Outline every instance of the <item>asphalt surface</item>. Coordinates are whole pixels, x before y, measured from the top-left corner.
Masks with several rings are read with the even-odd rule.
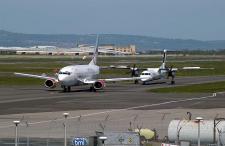
[[[41,86],[23,87],[18,86],[12,87],[0,87],[0,115],[14,114],[25,113],[48,112],[62,111],[69,110],[82,110],[105,109],[119,109],[147,105],[186,99],[202,97],[212,95],[207,93],[199,94],[158,94],[154,93],[146,92],[147,89],[154,88],[170,86],[174,86],[175,85],[170,85],[161,81],[157,81],[153,83],[148,85],[137,85],[125,83],[114,83],[107,84],[106,89],[96,92],[89,92],[89,86],[75,87],[72,88],[72,92],[68,93],[63,93],[61,89],[57,88],[53,90],[48,90]],[[157,105],[153,106],[141,107],[137,110],[167,109],[186,108],[206,109],[207,108],[225,108],[225,101],[224,94],[219,94],[215,97],[198,100],[193,100],[176,103],[162,104]],[[218,81],[225,80],[225,76],[215,76],[213,77],[185,77],[176,79],[176,86],[183,85],[201,83]]]

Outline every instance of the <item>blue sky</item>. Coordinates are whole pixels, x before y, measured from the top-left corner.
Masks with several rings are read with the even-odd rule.
[[[91,34],[96,33],[103,34],[121,34],[144,35],[157,37],[190,39],[209,40],[225,40],[225,0],[0,0],[0,29],[9,30],[9,31],[27,33],[62,34]]]

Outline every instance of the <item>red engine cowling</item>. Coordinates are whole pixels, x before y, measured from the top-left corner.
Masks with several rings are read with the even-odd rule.
[[[97,81],[96,81],[93,86],[95,90],[96,88],[96,90],[103,89],[105,86],[105,82],[101,80]]]
[[[47,79],[44,84],[45,84],[45,87],[50,88],[55,88],[57,83],[55,80],[51,79]]]

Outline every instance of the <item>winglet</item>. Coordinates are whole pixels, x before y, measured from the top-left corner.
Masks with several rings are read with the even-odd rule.
[[[88,64],[91,65],[96,65],[97,61],[98,51],[98,47],[99,35],[97,35],[96,41],[96,45],[94,50],[92,59],[90,63]]]

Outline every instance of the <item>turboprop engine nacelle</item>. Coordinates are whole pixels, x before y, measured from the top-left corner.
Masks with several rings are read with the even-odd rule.
[[[99,90],[99,89],[103,89],[105,86],[105,82],[101,80],[97,81],[96,81],[93,86],[94,86],[94,89]]]
[[[47,79],[44,84],[45,84],[45,87],[50,88],[55,88],[57,83],[55,80],[51,79]]]

